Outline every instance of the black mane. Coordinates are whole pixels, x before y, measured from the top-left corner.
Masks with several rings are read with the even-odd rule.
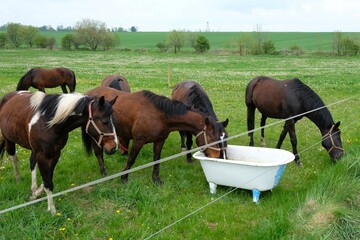
[[[295,92],[295,93],[303,104],[304,108],[304,112],[310,111],[314,109],[321,108],[321,109],[310,113],[305,115],[307,117],[312,120],[316,124],[321,123],[322,125],[329,126],[333,125],[334,123],[331,113],[329,111],[322,100],[310,87],[305,84],[300,80],[294,77],[293,82],[293,88]]]
[[[187,101],[193,105],[191,107],[196,109],[205,114],[211,117],[216,121],[218,120],[213,108],[212,104],[208,96],[198,84],[194,84],[189,90],[190,90]]]
[[[182,115],[186,113],[189,110],[187,106],[181,102],[176,100],[172,100],[164,96],[161,96],[146,90],[143,90],[143,95],[151,101],[156,107],[162,111],[167,115],[172,115],[170,116],[177,115]]]

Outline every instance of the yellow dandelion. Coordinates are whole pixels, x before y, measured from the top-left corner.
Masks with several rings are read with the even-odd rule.
[[[61,214],[62,213],[58,212],[57,211],[56,216],[61,216]]]
[[[65,231],[65,227],[61,227],[63,228],[59,228],[60,231]]]
[[[116,210],[116,213],[120,214],[118,213],[122,212],[120,210]]]
[[[73,183],[71,185],[72,187],[76,185],[77,184]]]
[[[107,240],[113,240],[113,238],[111,237]]]
[[[70,218],[65,219],[68,221],[69,221],[72,219]]]

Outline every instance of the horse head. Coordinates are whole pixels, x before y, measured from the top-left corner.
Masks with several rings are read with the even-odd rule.
[[[340,122],[335,123],[337,124],[332,125],[332,126],[328,132],[322,137],[322,145],[328,152],[332,160],[335,161],[339,159],[343,156],[344,152],[341,139],[341,132],[339,128]]]
[[[202,146],[207,145],[213,142],[222,141],[218,143],[210,146],[205,146],[202,150],[207,157],[216,158],[226,158],[226,153],[227,143],[224,139],[228,137],[225,129],[228,124],[229,120],[227,118],[224,122],[215,121],[210,118],[206,117],[205,122],[204,129],[196,135],[196,141],[198,146]]]
[[[89,118],[85,130],[86,133],[90,135],[99,147],[103,148],[106,154],[113,154],[118,148],[118,141],[113,122],[112,117],[113,110],[112,105],[116,102],[117,97],[110,101],[105,101],[104,95],[97,100],[91,100],[88,106]]]

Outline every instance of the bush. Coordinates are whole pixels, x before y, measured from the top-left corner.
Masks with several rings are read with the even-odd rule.
[[[210,45],[208,39],[204,36],[201,35],[197,37],[195,42],[194,47],[197,53],[198,52],[202,53],[208,51],[210,49]]]
[[[73,34],[66,34],[61,40],[61,46],[63,50],[71,50],[71,49],[73,42]]]
[[[341,47],[340,47],[342,55],[349,55],[347,56],[357,55],[359,51],[359,45],[357,45],[353,39],[349,37],[346,38],[341,40]]]
[[[299,55],[303,54],[304,52],[301,47],[297,45],[292,45],[294,46],[290,47],[290,50],[292,54]]]
[[[264,42],[263,41],[262,47],[264,55],[265,54],[274,54],[275,52],[275,47],[273,41],[269,40]]]
[[[4,48],[6,44],[7,40],[7,38],[6,33],[0,33],[0,48]]]
[[[164,52],[168,51],[168,44],[167,46],[166,41],[162,41],[164,42],[157,43],[156,46],[160,51],[160,52]]]

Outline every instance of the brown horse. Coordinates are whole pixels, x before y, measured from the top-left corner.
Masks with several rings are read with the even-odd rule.
[[[189,131],[196,135],[197,146],[201,146],[220,140],[220,136],[222,125],[209,118],[201,112],[189,109],[186,105],[181,102],[172,100],[164,96],[160,96],[149,91],[141,91],[133,93],[122,92],[108,87],[98,87],[86,93],[90,96],[96,97],[105,96],[105,99],[110,99],[117,96],[119,98],[114,105],[114,117],[117,134],[125,140],[133,140],[128,159],[124,171],[130,169],[134,163],[143,145],[147,143],[153,143],[154,161],[159,160],[164,143],[170,132],[175,131]],[[221,150],[218,144],[214,146],[206,146],[203,150],[206,156],[218,158]],[[159,174],[159,164],[155,164],[153,170],[152,178],[154,182],[162,184]],[[103,168],[102,150],[95,146],[94,151],[99,161],[100,168]],[[122,175],[122,182],[128,182],[128,174]],[[86,145],[91,152],[91,141]]]
[[[35,199],[45,190],[48,197],[48,209],[53,214],[56,212],[52,197],[53,187],[53,173],[63,148],[67,142],[69,132],[83,125],[82,132],[82,136],[84,143],[94,139],[99,148],[103,149],[108,154],[113,154],[116,150],[118,145],[114,126],[111,118],[113,111],[112,105],[116,99],[110,102],[105,101],[104,97],[99,97],[99,100],[80,94],[58,94],[48,95],[39,91],[35,93],[25,92],[13,92],[8,94],[3,97],[0,103],[0,154],[3,155],[6,150],[14,166],[16,178],[20,179],[17,165],[16,148],[16,144],[31,150],[30,163],[30,167],[32,174],[32,183],[31,187],[32,193],[31,199]],[[39,168],[43,183],[38,187],[36,180],[36,166],[40,167]]]
[[[17,91],[22,90],[27,90],[31,87],[35,88],[45,93],[45,88],[52,88],[56,87],[61,86],[63,93],[68,93],[67,88],[68,87],[71,93],[75,91],[76,85],[76,80],[75,75],[73,71],[67,68],[61,67],[56,68],[33,68],[26,73],[20,80],[18,84],[16,89]]]
[[[102,80],[101,85],[103,87],[109,87],[114,88],[121,91],[127,92],[131,92],[130,87],[127,80],[124,76],[117,74],[113,74],[106,77]]]
[[[193,80],[189,80],[185,81],[179,83],[174,86],[172,93],[172,99],[180,101],[192,108],[197,110],[203,113],[218,123],[218,119],[215,113],[211,102],[208,96],[205,91],[200,84]],[[193,142],[192,137],[192,133],[190,132],[180,131],[181,143],[181,148],[184,150],[190,150],[192,146]],[[225,129],[228,123],[228,118],[222,124],[222,129],[221,130],[223,139],[227,139],[227,133]],[[192,163],[191,153],[187,153],[187,161]],[[226,158],[226,152],[221,150],[221,158]],[[227,144],[224,140],[222,148],[226,149]],[[186,140],[186,149],[185,146],[185,138]]]
[[[265,143],[264,130],[263,126],[265,126],[267,118],[287,119],[284,126],[276,147],[280,148],[287,133],[289,133],[290,138],[296,163],[301,165],[297,150],[297,140],[295,130],[295,123],[304,116],[310,119],[319,129],[322,135],[322,145],[328,152],[333,161],[342,157],[344,151],[342,147],[341,134],[339,127],[340,122],[335,123],[330,113],[319,96],[309,87],[296,78],[280,81],[264,76],[260,76],[250,81],[246,89],[245,100],[247,107],[247,122],[250,139],[250,145],[254,146],[253,136],[255,108],[257,108],[262,115],[261,122],[261,130],[262,142]],[[321,109],[308,113],[307,112],[321,107]],[[297,116],[304,113],[305,115]]]

